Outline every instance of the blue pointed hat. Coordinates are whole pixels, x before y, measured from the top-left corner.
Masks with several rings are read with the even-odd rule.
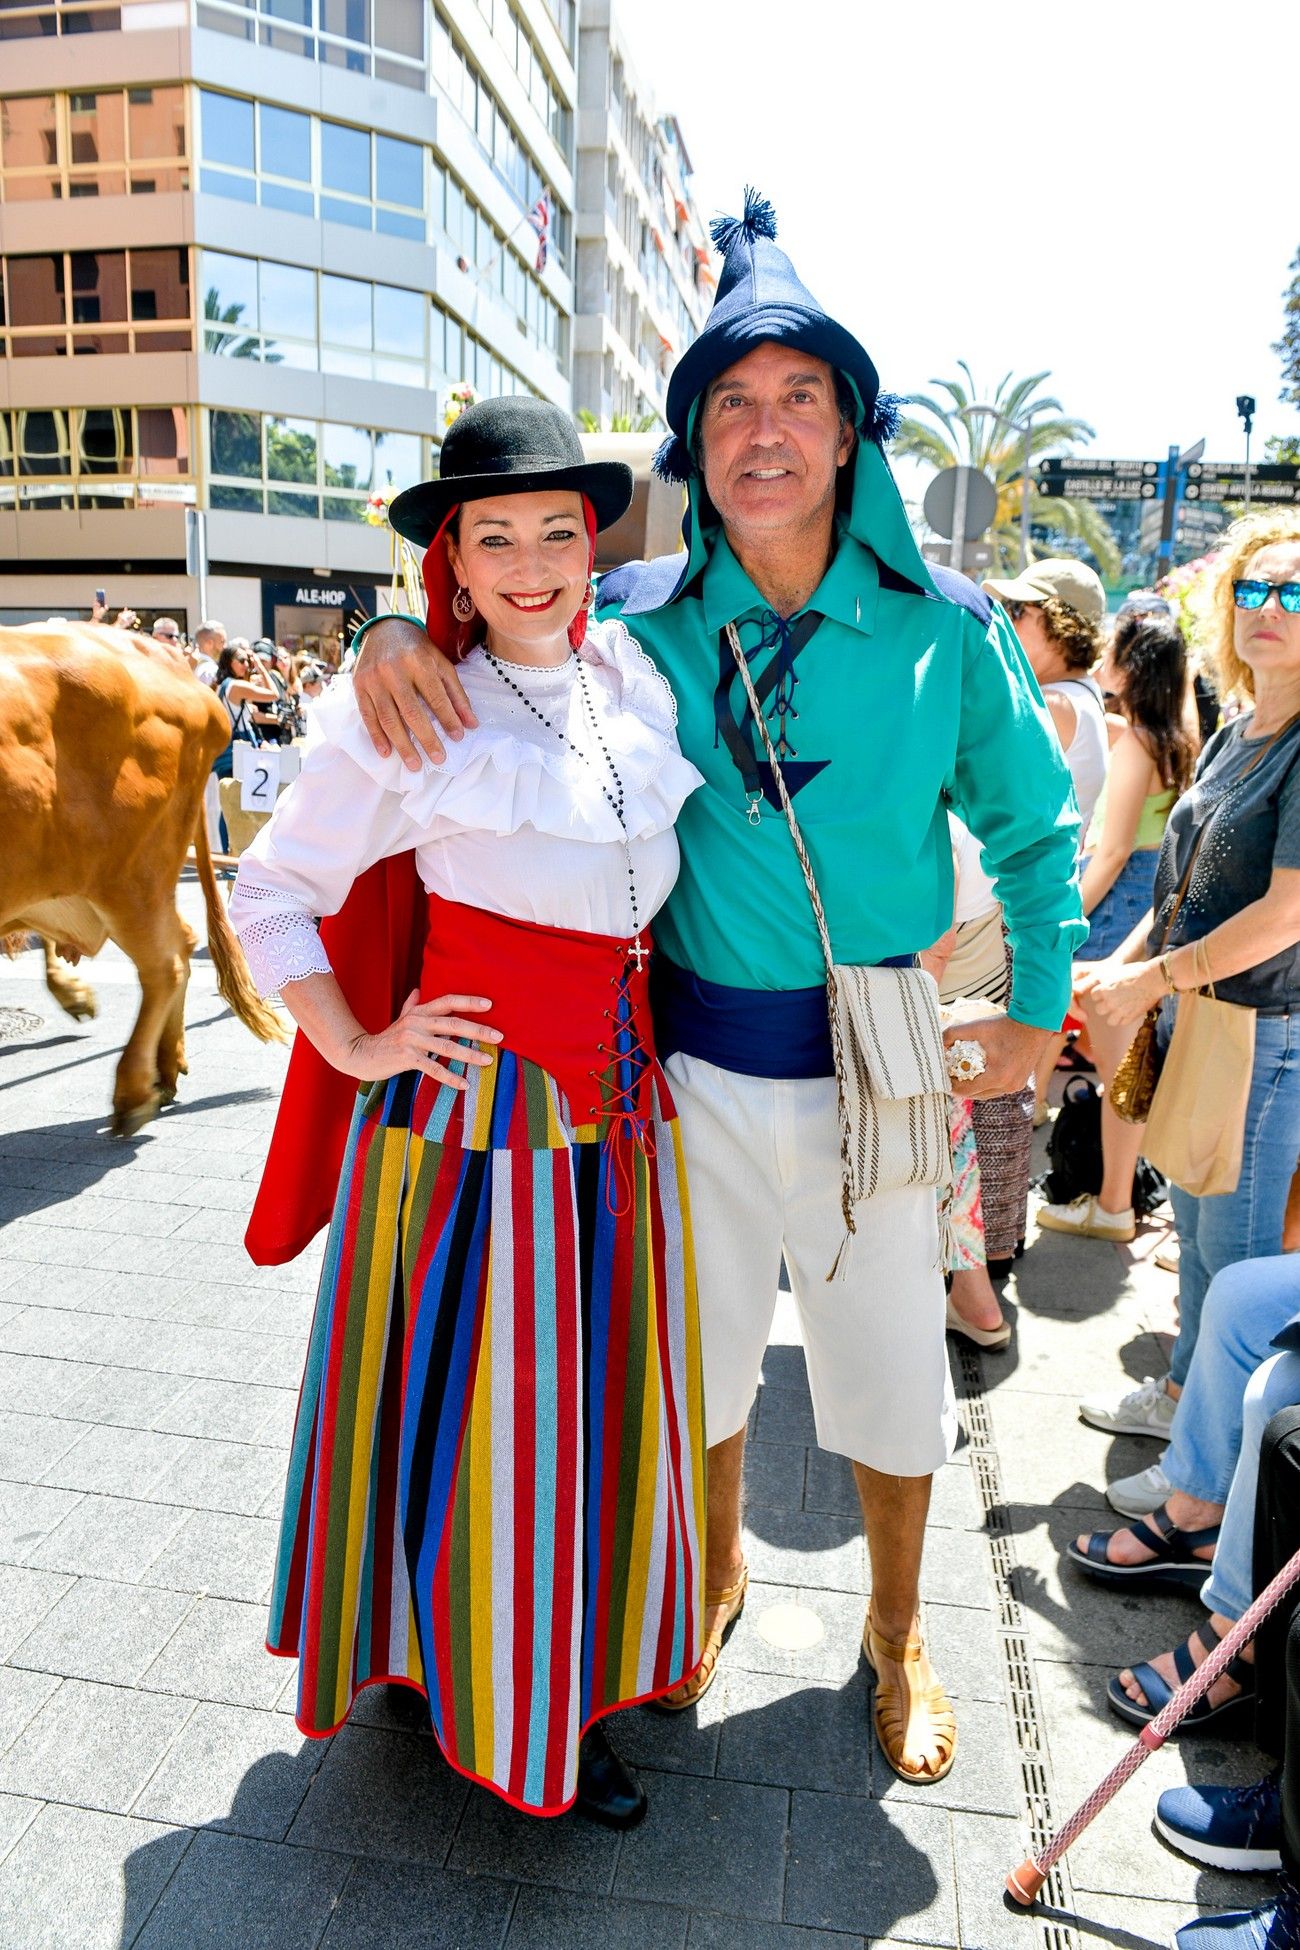
[[[827,362],[850,382],[859,402],[858,431],[878,445],[896,430],[899,402],[891,395],[881,395],[876,367],[859,341],[825,311],[802,282],[787,255],[776,245],[776,220],[771,204],[751,188],[746,188],[743,218],[717,218],[711,226],[712,240],[724,259],[715,301],[703,328],[678,361],[669,383],[665,413],[672,432],[656,454],[656,470],[667,480],[686,481],[695,473],[689,442],[692,409],[711,382],[761,342],[774,341],[801,349]]]

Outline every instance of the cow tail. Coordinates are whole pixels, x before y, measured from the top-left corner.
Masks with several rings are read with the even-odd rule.
[[[219,993],[238,1017],[259,1040],[285,1042],[289,1037],[279,1017],[258,995],[239,942],[232,928],[213,868],[204,808],[200,806],[195,835],[195,858],[206,907],[208,947],[217,976]]]

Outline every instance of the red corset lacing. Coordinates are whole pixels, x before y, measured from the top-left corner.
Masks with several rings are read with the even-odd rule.
[[[609,1162],[605,1195],[613,1213],[628,1211],[633,1191],[628,1146],[653,1156],[652,1085],[657,1085],[664,1114],[673,1115],[670,1096],[655,1055],[649,1005],[648,958],[638,967],[626,939],[553,928],[497,915],[429,894],[429,926],[420,983],[422,1001],[446,994],[483,995],[492,1001],[482,1020],[503,1033],[501,1047],[533,1062],[552,1075],[567,1101],[573,1123],[602,1123]]]

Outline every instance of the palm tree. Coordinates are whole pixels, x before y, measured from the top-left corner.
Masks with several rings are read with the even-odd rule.
[[[931,416],[936,425],[905,414],[893,444],[893,452],[931,464],[937,471],[956,465],[972,466],[987,475],[997,490],[997,510],[989,532],[997,569],[1007,571],[1019,566],[1024,433],[1006,422],[1021,422],[1032,414],[1031,458],[1093,439],[1094,430],[1086,421],[1066,415],[1059,400],[1036,391],[1050,375],[1046,370],[1018,380],[1009,372],[983,402],[968,364],[958,360],[961,380],[931,379],[945,399],[916,395],[908,402]],[[1118,572],[1120,552],[1104,518],[1091,502],[1043,496],[1034,482],[1030,503],[1030,522],[1056,535],[1084,542],[1106,575]],[[980,403],[993,406],[1000,417],[970,410]]]

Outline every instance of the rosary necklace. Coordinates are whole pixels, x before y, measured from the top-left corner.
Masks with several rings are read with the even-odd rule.
[[[622,831],[624,852],[627,860],[633,938],[627,952],[629,960],[635,962],[639,974],[651,952],[641,937],[636,883],[625,817],[625,793],[623,783],[614,764],[596,715],[583,662],[579,656],[576,660],[576,673],[585,713],[600,748],[614,790],[601,779],[594,761],[536,706],[491,650],[484,645],[483,654],[490,668],[535,718],[597,775],[599,788],[614,814]]]

